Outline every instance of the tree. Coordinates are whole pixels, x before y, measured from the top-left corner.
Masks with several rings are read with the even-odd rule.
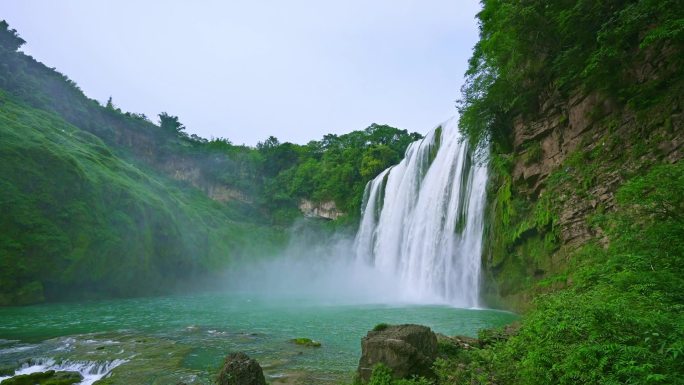
[[[105,108],[109,110],[115,110],[116,108],[114,104],[113,103],[112,97],[110,96],[107,101]]]
[[[176,116],[172,116],[165,112],[159,113],[160,126],[163,130],[177,133],[181,133],[185,130],[185,126],[179,122],[179,118]]]
[[[16,29],[10,29],[8,23],[3,19],[0,23],[0,47],[8,51],[14,52],[18,50],[22,45],[26,43],[17,33]]]

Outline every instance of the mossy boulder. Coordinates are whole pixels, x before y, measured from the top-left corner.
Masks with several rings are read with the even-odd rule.
[[[226,357],[225,361],[217,380],[217,385],[266,385],[265,378],[262,369],[256,360],[251,358],[242,352],[238,352],[230,354]]]
[[[321,347],[321,343],[318,341],[313,340],[309,338],[296,338],[289,341],[293,343],[300,346],[311,347]]]
[[[50,371],[21,375],[10,378],[2,381],[2,385],[71,385],[79,383],[83,380],[82,375],[77,372],[58,371],[50,370]]]
[[[414,376],[433,378],[432,366],[438,354],[438,344],[437,337],[431,329],[425,326],[409,324],[403,325],[388,325],[380,330],[371,330],[362,340],[362,353],[357,370],[358,376],[364,383],[368,382],[373,372],[373,368],[380,364],[388,368],[394,379],[410,378]]]

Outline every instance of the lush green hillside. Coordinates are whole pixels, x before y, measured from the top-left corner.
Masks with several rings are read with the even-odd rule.
[[[30,303],[67,298],[154,294],[206,279],[217,268],[264,254],[285,241],[285,227],[301,216],[298,207],[303,199],[315,202],[332,201],[345,216],[341,224],[355,226],[365,183],[391,164],[398,163],[409,143],[421,135],[377,124],[343,135],[329,135],[305,145],[281,143],[273,136],[253,147],[234,144],[223,138],[209,140],[188,134],[178,117],[161,112],[157,126],[144,115],[120,111],[110,99],[104,106],[86,97],[72,80],[17,50],[25,43],[3,20],[0,27],[0,205],[0,305]]]
[[[301,198],[317,202],[332,201],[353,221],[357,218],[364,184],[386,167],[399,161],[409,143],[422,136],[385,125],[373,124],[365,129],[342,135],[327,135],[319,141],[312,141],[306,145],[282,143],[272,136],[259,143],[256,148],[233,144],[229,138],[214,138],[210,140],[186,133],[185,128],[177,116],[161,112],[158,126],[143,114],[120,111],[110,99],[105,106],[85,96],[75,83],[64,75],[17,50],[25,43],[15,30],[11,30],[5,21],[0,21],[0,87],[17,100],[35,108],[55,113],[66,121],[97,136],[120,155],[153,170],[187,182],[216,199],[237,207],[251,216],[273,224],[286,225],[299,215],[297,208]]]
[[[29,303],[66,297],[127,296],[162,292],[240,259],[258,255],[283,238],[281,234],[262,225],[251,224],[239,215],[194,189],[144,171],[115,155],[100,139],[73,126],[53,114],[19,104],[3,93],[0,97],[0,176],[0,208],[0,304]]]
[[[581,1],[533,2],[485,0],[480,15],[481,38],[474,51],[461,104],[461,127],[473,141],[492,147],[485,257],[486,289],[490,303],[526,312],[516,332],[482,332],[484,347],[460,353],[440,363],[441,383],[508,384],[684,384],[684,280],[684,225],[680,213],[684,211],[684,133],[682,114],[684,39],[684,3],[676,1]]]

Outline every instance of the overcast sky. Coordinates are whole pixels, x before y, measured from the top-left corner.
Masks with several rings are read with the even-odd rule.
[[[88,96],[104,103],[110,95],[116,105],[126,111],[142,113],[155,118],[161,110],[178,116],[190,132],[205,137],[225,137],[237,144],[253,145],[273,134],[280,139],[302,144],[328,133],[343,133],[364,128],[375,122],[423,133],[456,113],[455,104],[471,50],[477,39],[477,25],[474,18],[479,9],[478,0],[233,0],[229,1],[133,0],[0,0],[0,19],[5,19],[28,43],[23,50],[48,66],[53,67],[75,80]]]

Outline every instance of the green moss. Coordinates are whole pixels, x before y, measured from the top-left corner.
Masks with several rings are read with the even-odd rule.
[[[293,343],[300,346],[311,347],[321,347],[321,343],[317,341],[307,338],[299,337],[301,338],[296,338],[289,341]]]
[[[435,129],[433,142],[429,148],[428,156],[428,160],[427,164],[426,169],[427,170],[434,160],[441,145],[442,135],[442,126],[439,126]]]
[[[389,326],[389,324],[385,323],[380,323],[376,325],[375,325],[373,329],[371,330],[376,331],[381,331],[387,329]]]
[[[53,370],[49,371],[16,376],[1,382],[5,385],[70,385],[80,383],[83,378],[79,373],[73,372],[66,372],[62,371],[56,372]]]
[[[538,140],[529,145],[528,145],[524,151],[523,156],[523,162],[528,165],[539,162],[541,159],[543,154],[542,151],[541,144]]]

